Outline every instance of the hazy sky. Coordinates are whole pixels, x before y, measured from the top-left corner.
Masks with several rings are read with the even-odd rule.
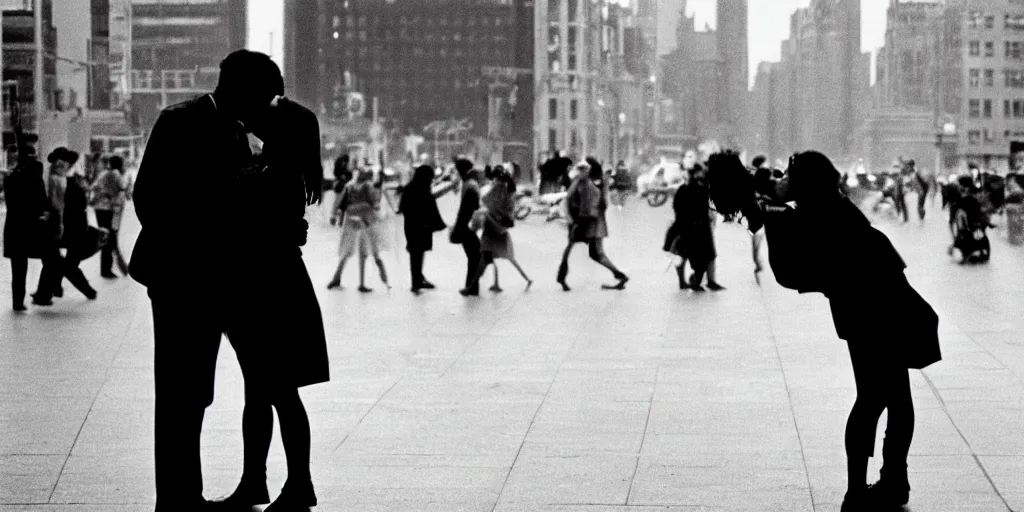
[[[757,63],[764,61],[777,61],[780,57],[780,44],[789,34],[789,15],[796,9],[808,5],[811,0],[749,0],[750,31],[749,36],[750,71],[752,76],[756,71]],[[283,29],[283,0],[250,0],[249,17],[250,30],[249,49],[270,53],[280,65],[287,66],[283,59],[282,33]],[[862,50],[872,52],[883,44],[884,38],[886,9],[890,0],[862,0]],[[688,9],[697,16],[697,26],[715,25],[715,0],[689,0]]]

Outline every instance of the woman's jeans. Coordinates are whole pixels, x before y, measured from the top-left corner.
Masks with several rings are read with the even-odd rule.
[[[883,409],[888,411],[883,450],[883,469],[887,476],[906,480],[907,459],[914,431],[915,417],[908,368],[892,361],[890,355],[868,345],[881,345],[874,341],[859,340],[848,342],[857,390],[857,397],[847,423],[845,439],[847,456],[852,460],[871,458],[874,454],[877,424]]]

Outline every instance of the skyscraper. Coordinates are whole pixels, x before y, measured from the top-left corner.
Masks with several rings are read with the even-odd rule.
[[[717,0],[717,46],[721,65],[719,86],[724,89],[721,99],[722,103],[720,112],[722,124],[728,128],[725,141],[720,141],[731,147],[737,147],[739,133],[746,107],[749,76],[748,53],[748,11],[747,0]]]

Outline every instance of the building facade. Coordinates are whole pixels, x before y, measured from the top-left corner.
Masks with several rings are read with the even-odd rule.
[[[34,12],[31,5],[26,2],[25,9],[9,10],[3,11],[2,22],[2,59],[3,142],[6,149],[14,143],[11,112],[15,107],[19,110],[23,128],[26,133],[35,133],[37,129],[37,121],[35,117],[35,93],[36,57]],[[43,58],[43,110],[52,110],[59,104],[56,60]],[[42,8],[43,42],[44,52],[50,55],[57,55],[57,31],[53,23],[54,13],[52,0],[43,0],[41,4]]]
[[[151,127],[161,109],[167,106],[213,90],[219,75],[219,62],[232,51],[245,48],[247,40],[247,0],[208,0],[200,2],[189,0],[145,0],[131,2],[130,26],[131,42],[130,108],[142,127]]]

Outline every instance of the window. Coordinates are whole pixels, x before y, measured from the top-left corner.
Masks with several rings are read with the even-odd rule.
[[[977,29],[981,28],[983,22],[984,16],[981,11],[970,11],[968,14],[968,28],[973,29]]]
[[[561,3],[557,1],[548,1],[548,18],[550,22],[555,22],[560,21],[561,17]]]
[[[969,87],[976,88],[980,86],[980,69],[969,69]]]
[[[991,69],[986,69],[984,73],[984,83],[985,87],[994,87],[994,76],[995,70]]]
[[[1006,57],[1011,59],[1018,60],[1024,60],[1024,41],[1006,41]]]
[[[1005,86],[1009,88],[1024,88],[1024,70],[1008,69],[1004,71],[1005,77]]]
[[[1015,30],[1024,30],[1024,14],[1012,13],[1007,13],[1005,16],[1005,28]]]
[[[970,99],[969,102],[969,114],[968,114],[970,118],[979,118],[981,115],[981,101],[976,99]]]
[[[968,143],[971,145],[979,145],[981,140],[981,132],[978,130],[972,130],[968,132]]]
[[[570,135],[570,146],[574,151],[578,147],[579,141],[578,133],[576,129],[572,129]]]
[[[983,130],[983,138],[986,143],[990,143],[995,142],[995,138],[994,133],[990,132],[987,128]]]
[[[578,114],[578,101],[574,99],[570,101],[570,119],[574,121],[577,120]]]
[[[986,99],[983,103],[983,117],[990,120],[993,116],[993,105],[992,100]]]
[[[1012,117],[1011,102],[1010,100],[1004,100],[1004,118],[1008,119]]]
[[[577,52],[578,28],[574,26],[569,26],[568,31],[567,47],[568,53],[568,71],[574,71],[577,69]]]
[[[568,0],[568,22],[572,23],[576,22],[577,18],[578,4],[578,0]]]
[[[1024,100],[1014,100],[1012,104],[1013,108],[1013,118],[1020,119],[1024,118]]]
[[[980,51],[981,46],[980,41],[971,41],[969,44],[969,52],[970,56],[974,56],[975,57],[980,56],[981,52]]]
[[[995,28],[994,27],[995,21],[995,16],[993,15],[989,15],[985,17],[985,28],[990,30]]]
[[[995,49],[994,42],[989,41],[985,43],[985,56],[988,57],[994,57],[995,53]]]
[[[557,129],[549,129],[549,150],[553,152],[557,150],[558,145],[557,134]]]
[[[555,98],[551,98],[549,101],[549,120],[557,120],[558,116],[557,114],[558,108],[558,100]]]

